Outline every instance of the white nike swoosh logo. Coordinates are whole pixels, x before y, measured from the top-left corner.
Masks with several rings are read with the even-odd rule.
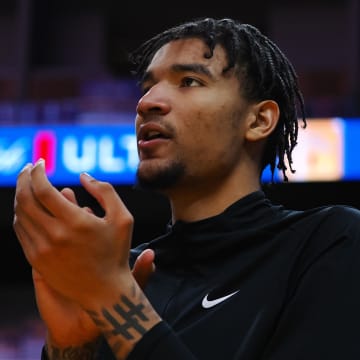
[[[239,290],[225,296],[212,300],[208,300],[208,294],[203,298],[202,303],[203,308],[208,309],[215,306],[220,303],[226,300],[236,294]]]

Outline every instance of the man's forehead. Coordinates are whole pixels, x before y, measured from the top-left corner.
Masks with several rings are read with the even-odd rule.
[[[211,63],[218,62],[223,67],[227,64],[225,50],[219,45],[215,46],[212,56],[210,56],[210,50],[206,43],[201,38],[186,38],[180,39],[172,40],[165,44],[158,50],[155,53],[149,65],[149,69],[155,64],[162,63],[160,64],[177,63],[200,63],[206,65],[210,65]]]

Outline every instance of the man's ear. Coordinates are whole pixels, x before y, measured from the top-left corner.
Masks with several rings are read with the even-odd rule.
[[[247,131],[245,136],[248,141],[257,141],[265,138],[269,136],[275,128],[278,122],[280,114],[279,106],[275,101],[271,100],[265,100],[255,104],[254,104],[250,115],[247,121],[249,121]]]

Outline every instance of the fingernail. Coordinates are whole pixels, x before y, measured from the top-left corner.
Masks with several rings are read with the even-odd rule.
[[[42,158],[40,158],[36,161],[35,166],[40,166],[45,167],[45,160]]]
[[[26,170],[27,168],[32,167],[32,163],[27,163],[27,165],[26,163],[22,169],[21,169],[20,173]]]
[[[93,177],[89,174],[86,172],[82,172],[81,175],[83,175],[87,177],[87,178],[91,180],[92,179],[94,179],[94,177]]]

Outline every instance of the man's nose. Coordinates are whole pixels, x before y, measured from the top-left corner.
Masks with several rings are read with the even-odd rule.
[[[164,89],[161,89],[160,86],[155,85],[141,97],[137,105],[136,110],[140,116],[144,116],[148,114],[153,113],[164,115],[170,111],[170,101],[169,96]]]

